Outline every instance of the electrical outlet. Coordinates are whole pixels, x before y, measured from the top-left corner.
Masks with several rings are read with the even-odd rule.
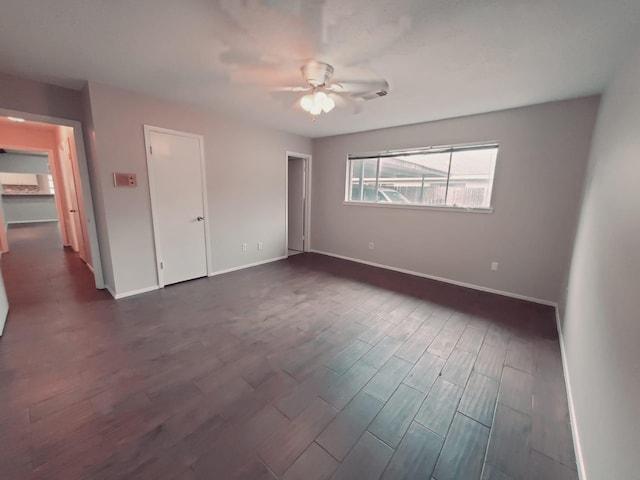
[[[258,250],[262,250],[263,246],[263,243],[262,242],[258,242],[257,244],[257,248]]]
[[[374,242],[369,242],[369,249],[372,250],[373,250],[375,246]]]
[[[241,246],[243,252],[246,252],[247,250],[247,243],[242,243]]]
[[[498,262],[494,262],[496,261],[492,262],[490,267],[492,271],[497,271],[498,269]]]

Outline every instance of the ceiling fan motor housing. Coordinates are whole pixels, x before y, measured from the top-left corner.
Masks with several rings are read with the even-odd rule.
[[[304,78],[308,83],[314,87],[318,87],[327,84],[333,76],[334,70],[332,66],[323,62],[311,61],[301,67],[301,71]]]

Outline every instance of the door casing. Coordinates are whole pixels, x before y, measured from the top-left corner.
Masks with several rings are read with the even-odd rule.
[[[90,261],[90,252],[87,247],[89,246],[85,224],[82,217],[85,216],[84,210],[81,206],[83,202],[82,197],[82,189],[77,187],[81,184],[77,164],[77,152],[74,145],[71,141],[70,137],[66,137],[66,144],[69,156],[68,158],[70,170],[69,186],[65,180],[65,189],[69,188],[73,207],[76,211],[73,216],[78,244],[78,252],[81,258],[87,263]]]
[[[303,160],[304,164],[305,192],[304,219],[304,243],[303,241],[304,252],[311,251],[311,199],[312,189],[311,191],[312,179],[312,156],[308,154],[304,154],[290,151],[286,151],[284,164],[285,172],[285,255],[288,255],[289,246],[288,242],[289,224],[289,210],[288,206],[289,202],[288,182],[289,158],[291,157]]]
[[[84,140],[81,121],[64,119],[56,117],[0,108],[0,116],[11,116],[23,118],[30,121],[45,123],[69,127],[73,128],[73,135],[75,143],[76,155],[76,162],[82,191],[83,205],[87,224],[86,225],[91,256],[91,265],[87,264],[93,272],[94,276],[95,285],[97,289],[105,289],[102,264],[96,224],[92,190],[90,182],[88,165],[85,151]],[[52,150],[50,154],[54,154]]]

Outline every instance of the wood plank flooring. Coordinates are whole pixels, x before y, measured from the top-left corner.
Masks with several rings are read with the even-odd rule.
[[[455,480],[523,479],[577,479],[554,313],[550,308],[317,255],[301,254],[286,260],[215,277],[188,282],[117,302],[93,288],[91,275],[76,254],[59,248],[55,224],[9,228],[10,252],[1,258],[11,308],[4,336],[0,341],[0,474],[3,479],[117,479],[245,480],[415,479]]]

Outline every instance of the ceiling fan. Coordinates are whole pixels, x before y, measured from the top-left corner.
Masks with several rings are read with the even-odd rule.
[[[344,107],[353,107],[355,113],[359,112],[363,102],[387,95],[389,86],[387,80],[333,81],[334,67],[326,63],[315,61],[310,61],[301,66],[302,77],[308,85],[302,86],[295,86],[278,88],[277,91],[300,92],[309,92],[300,98],[298,102],[301,108],[315,117],[321,114],[330,112],[336,105]]]

